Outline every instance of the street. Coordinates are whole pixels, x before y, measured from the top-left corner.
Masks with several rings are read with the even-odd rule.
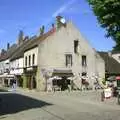
[[[0,94],[1,100],[0,107],[0,119],[3,120],[52,120],[101,120],[120,120],[120,115],[119,117],[120,111],[120,107],[117,103],[117,99],[115,98],[110,99],[106,100],[103,102],[101,102],[100,93],[99,91],[82,91],[84,92],[78,91],[74,91],[69,93],[68,91],[52,93],[39,92],[31,91],[18,91],[16,92],[12,92],[6,93],[8,92],[2,93]]]

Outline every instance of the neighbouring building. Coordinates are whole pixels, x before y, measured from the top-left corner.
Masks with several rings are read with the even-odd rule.
[[[11,66],[10,74],[14,75],[16,80],[17,80],[17,85],[20,87],[24,87],[24,52],[27,46],[29,46],[29,44],[33,39],[34,41],[34,37],[28,39],[28,37],[26,40],[26,36],[25,38],[20,40],[21,39],[18,39],[18,45],[17,43],[18,46],[15,52],[10,58],[10,68]],[[20,38],[23,38],[21,37],[20,36],[23,34],[21,31],[19,36]]]
[[[120,64],[120,51],[113,51],[108,53],[111,54],[113,58],[119,62]]]
[[[119,57],[118,57],[120,54],[118,56],[118,53],[114,54],[116,53],[112,54],[112,52],[98,52],[101,57],[102,57],[105,62],[105,74],[106,78],[110,77],[111,76],[120,76],[120,68]]]
[[[14,44],[11,46],[8,45],[8,47],[6,51],[4,49],[0,56],[0,80],[2,84],[7,86],[10,82],[10,79],[14,77],[11,75],[10,74],[10,58],[12,55],[13,54],[14,54],[17,47],[16,44]]]

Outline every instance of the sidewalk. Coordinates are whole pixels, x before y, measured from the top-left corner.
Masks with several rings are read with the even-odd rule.
[[[95,102],[96,103],[105,104],[109,105],[118,106],[117,102],[117,98],[115,97],[111,97],[110,99],[106,99],[103,101],[101,101],[101,90],[95,91],[70,91],[72,92],[67,91],[63,91],[49,92],[40,91],[25,89],[21,88],[17,88],[16,91],[17,92],[15,93],[22,94],[29,96],[29,95],[33,97],[37,97],[39,98],[42,94],[42,96],[44,95],[45,97],[49,96],[53,97],[51,96],[57,97],[61,97],[66,96],[76,98],[87,101]]]

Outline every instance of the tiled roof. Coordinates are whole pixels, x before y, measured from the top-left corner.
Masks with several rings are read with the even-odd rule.
[[[0,56],[0,61],[6,60],[6,59],[10,58],[11,61],[19,58],[24,56],[24,52],[35,47],[36,46],[40,43],[40,41],[44,40],[49,36],[53,34],[56,30],[57,29],[53,28],[51,30],[46,33],[42,35],[37,37],[37,36],[31,38],[24,41],[23,44],[22,44],[18,46],[15,44],[10,47],[4,55]]]
[[[102,57],[105,62],[105,68],[107,72],[107,73],[112,74],[120,74],[120,63],[119,63],[111,56],[106,52],[98,52],[101,57]]]
[[[56,31],[53,29],[52,29],[46,33],[42,35],[37,37],[37,36],[31,38],[25,41],[24,42],[24,43],[19,46],[13,55],[12,54],[11,60],[15,60],[16,59],[24,56],[24,52],[37,46],[38,44],[39,46],[40,41],[43,40],[44,40],[54,32]]]
[[[2,61],[7,59],[12,56],[15,52],[17,48],[17,45],[15,44],[13,44],[7,51],[6,53],[0,56],[0,61]]]
[[[24,50],[27,45],[30,41],[31,40],[26,40],[22,43],[24,44],[19,45],[12,56],[10,58],[11,61],[21,57],[23,57],[24,54],[23,53]]]
[[[111,51],[112,54],[120,54],[120,51]]]
[[[52,29],[46,33],[42,35],[37,37],[36,39],[31,41],[29,44],[30,45],[27,45],[24,51],[26,51],[37,46],[41,41],[46,39],[47,37],[52,35],[55,31],[54,27],[53,29]]]

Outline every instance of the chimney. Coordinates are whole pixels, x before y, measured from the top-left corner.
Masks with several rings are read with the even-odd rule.
[[[6,50],[4,49],[1,50],[1,55],[5,55],[6,54]]]
[[[58,15],[60,16],[56,16],[56,25],[57,27],[56,28],[58,29],[62,26],[66,27],[66,21],[65,20],[62,16]]]
[[[22,30],[20,30],[18,36],[18,45],[22,44],[24,40],[24,34]]]
[[[25,36],[24,41],[25,41],[29,39],[29,36]]]
[[[1,48],[0,50],[0,57],[1,55]]]
[[[7,51],[10,47],[10,43],[7,43]]]
[[[45,30],[44,24],[40,29],[40,35],[43,35]]]
[[[62,17],[60,16],[56,16],[56,27],[58,30],[61,26],[62,25],[60,20],[61,20]]]
[[[60,18],[64,18],[62,16],[58,15],[57,17],[56,15],[56,20],[59,21],[62,19]]]
[[[53,30],[55,27],[55,25],[53,23],[52,26]]]

